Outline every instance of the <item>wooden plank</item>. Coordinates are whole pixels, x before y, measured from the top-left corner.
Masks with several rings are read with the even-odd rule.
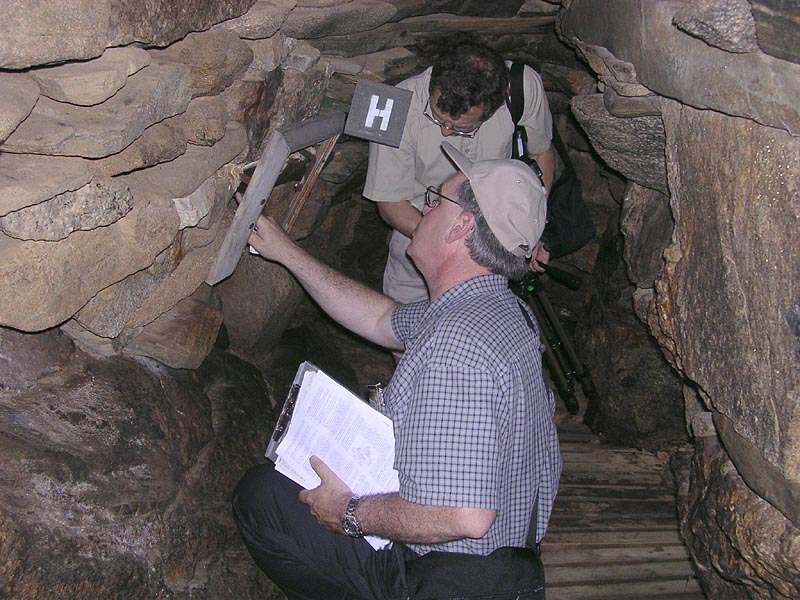
[[[568,584],[592,583],[601,584],[606,582],[617,583],[628,581],[645,581],[652,582],[672,580],[686,580],[695,576],[691,565],[686,559],[675,561],[613,563],[605,562],[594,562],[561,566],[546,566],[546,579],[548,588]]]
[[[599,584],[595,583],[564,586],[552,585],[547,581],[547,600],[651,600],[658,597],[698,598],[700,600],[704,597],[697,581],[694,577],[687,579],[681,579],[662,581],[624,582]]]
[[[592,547],[564,544],[547,544],[542,555],[543,561],[546,566],[555,566],[573,564],[608,562],[621,561],[629,562],[640,561],[666,561],[679,560],[686,563],[688,559],[688,552],[682,544],[606,546],[598,546]]]
[[[607,516],[611,518],[650,515],[660,517],[665,515],[677,520],[677,515],[675,503],[673,499],[650,500],[618,498],[603,500],[592,498],[573,498],[568,496],[559,498],[558,507],[559,514],[566,513],[576,513],[582,516],[592,514],[600,518]]]
[[[593,546],[651,544],[682,544],[676,523],[672,528],[664,529],[620,530],[605,530],[576,531],[562,530],[552,527],[548,528],[543,547],[546,552],[551,544],[571,544],[588,547]]]

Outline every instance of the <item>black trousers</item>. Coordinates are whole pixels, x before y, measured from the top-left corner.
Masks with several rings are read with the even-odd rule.
[[[366,541],[332,533],[318,524],[307,506],[298,499],[301,487],[276,471],[272,462],[251,468],[235,488],[232,502],[234,518],[250,553],[257,564],[284,592],[290,600],[395,600],[405,597],[402,589],[401,572],[404,553],[412,554],[410,550],[387,549],[376,552]]]

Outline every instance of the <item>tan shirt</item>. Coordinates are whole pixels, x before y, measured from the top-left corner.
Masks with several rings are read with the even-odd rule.
[[[438,186],[455,173],[456,169],[441,149],[441,142],[447,140],[472,161],[511,157],[511,139],[514,127],[507,105],[502,105],[489,120],[483,123],[473,139],[457,136],[443,137],[439,127],[424,116],[423,112],[429,99],[429,87],[432,68],[400,83],[398,87],[412,91],[413,96],[399,149],[374,143],[370,144],[369,164],[363,196],[381,202],[411,201],[420,211],[424,202],[424,192],[427,186]],[[552,135],[552,119],[540,75],[526,65],[523,77],[525,104],[520,124],[526,127],[529,154],[541,154],[549,147]]]

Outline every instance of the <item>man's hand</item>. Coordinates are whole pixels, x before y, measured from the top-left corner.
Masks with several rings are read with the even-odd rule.
[[[264,258],[285,264],[285,260],[294,250],[296,246],[285,231],[281,228],[273,218],[260,215],[254,228],[248,240],[250,245]]]
[[[322,526],[335,533],[343,534],[342,521],[346,508],[353,494],[347,485],[318,457],[312,456],[309,463],[321,480],[321,484],[313,490],[304,490],[300,492],[299,499],[309,506],[312,514]]]
[[[543,273],[544,269],[542,265],[548,264],[550,257],[550,253],[545,249],[542,241],[541,240],[534,246],[529,265],[529,269],[535,272]]]

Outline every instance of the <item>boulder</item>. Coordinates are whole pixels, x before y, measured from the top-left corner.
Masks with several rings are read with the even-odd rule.
[[[695,37],[704,41],[710,45],[729,52],[740,53],[754,52],[759,50],[751,4],[746,0],[702,0],[694,5],[680,10],[676,14],[673,21],[678,28]]]
[[[294,0],[258,0],[244,15],[221,23],[214,27],[233,32],[239,37],[246,40],[258,40],[272,37],[278,32],[286,19],[298,3]]]
[[[651,288],[664,267],[663,251],[669,245],[674,227],[674,221],[670,211],[669,198],[660,192],[630,183],[625,195],[621,217],[621,230],[625,239],[624,256],[629,278],[640,288]]]
[[[795,63],[800,63],[800,53],[797,42],[797,6],[795,2],[780,0],[752,0],[752,13],[755,23],[759,47],[766,53],[781,59]]]

